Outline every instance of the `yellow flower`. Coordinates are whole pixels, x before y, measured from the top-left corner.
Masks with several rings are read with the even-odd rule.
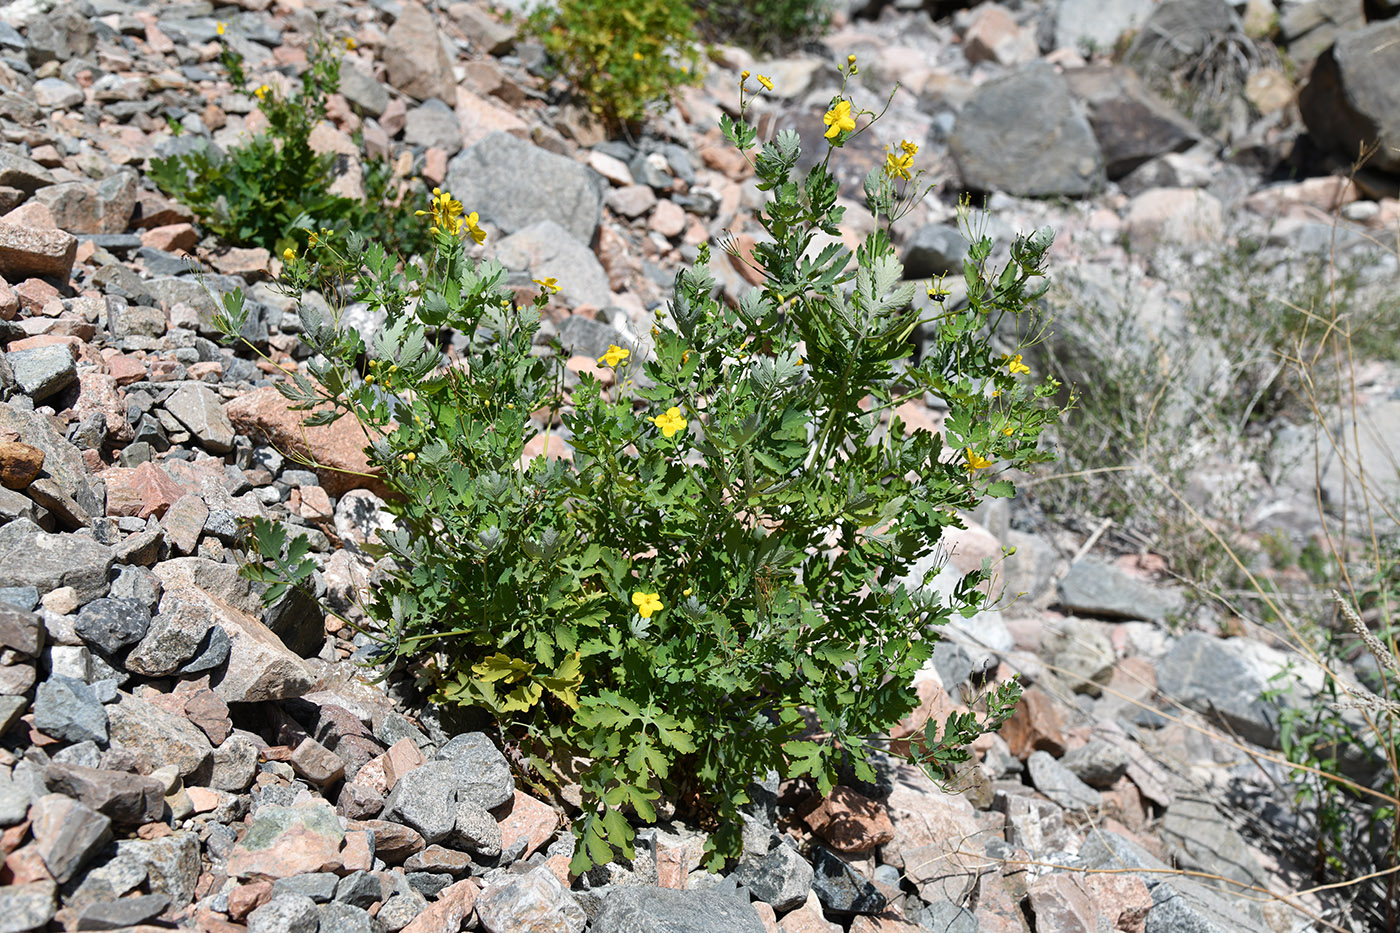
[[[683,591],[683,596],[690,596],[693,592],[692,588],[687,587]]]
[[[1009,373],[1013,375],[1022,374],[1029,374],[1030,368],[1022,362],[1022,354],[1016,354],[1014,355],[1006,354],[1001,358],[1006,362]]]
[[[1014,427],[1008,424],[1005,428],[1004,426],[1002,433],[1007,436],[1011,436],[1014,432]]]
[[[901,155],[889,150],[884,168],[885,175],[893,179],[898,178],[911,179],[910,170],[912,166],[913,156],[906,153]]]
[[[259,100],[264,100],[271,89],[268,85],[263,84],[253,91],[255,97]]]
[[[751,72],[747,70],[743,70],[741,73],[741,83],[747,80],[750,76]]]
[[[369,374],[365,376],[364,380],[366,384],[373,384],[376,378],[374,374]]]
[[[990,467],[993,461],[978,454],[971,448],[967,448],[965,468],[970,472]]]
[[[664,608],[657,593],[647,593],[640,591],[635,591],[631,598],[633,605],[637,607],[638,612],[644,619],[648,619],[656,612]]]
[[[284,261],[291,262],[296,259],[296,253],[295,249],[289,247],[284,249],[283,256]]]
[[[548,294],[553,294],[558,293],[561,289],[555,277],[546,277],[542,279],[533,279],[532,281],[541,287],[542,291]]]
[[[223,22],[217,22],[216,27],[216,34],[220,36],[224,35],[226,31],[227,23]]]
[[[687,425],[686,419],[682,416],[681,411],[678,407],[671,407],[662,415],[649,419],[661,430],[664,437],[670,438],[680,431],[685,429]]]
[[[462,204],[452,198],[450,192],[443,192],[440,188],[434,187],[428,211],[417,210],[414,216],[431,216],[431,227],[446,231],[452,235],[458,234],[462,228],[463,220],[461,216],[463,209]]]
[[[850,101],[841,99],[824,116],[823,121],[828,127],[824,135],[829,139],[834,139],[842,132],[854,131],[856,124],[852,114]]]
[[[487,233],[478,226],[479,220],[479,216],[477,212],[473,212],[465,218],[465,226],[468,233],[475,242],[479,245],[483,243],[487,237]]]
[[[355,50],[358,44],[355,38],[347,36],[344,41],[345,47],[348,50]]]
[[[644,57],[640,51],[634,51],[632,56],[634,60],[641,61]]]
[[[904,153],[909,156],[917,155],[920,146],[908,140],[902,140],[900,146]]]
[[[309,233],[308,238],[308,246],[311,248],[317,247],[319,240],[319,235],[314,231]]]
[[[622,361],[626,359],[630,356],[630,350],[610,344],[609,348],[605,354],[597,359],[599,363],[610,367],[615,367]]]
[[[774,87],[771,77],[760,74],[757,77],[758,82],[768,91],[773,91]]]
[[[856,61],[856,56],[853,54],[849,54],[847,61],[847,70],[849,75],[853,75],[858,74],[858,67]]]

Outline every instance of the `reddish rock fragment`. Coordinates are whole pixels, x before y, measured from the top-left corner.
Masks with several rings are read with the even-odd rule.
[[[836,786],[828,798],[819,800],[813,810],[803,818],[808,826],[838,851],[850,854],[862,853],[893,839],[893,826],[883,805],[845,786]]]

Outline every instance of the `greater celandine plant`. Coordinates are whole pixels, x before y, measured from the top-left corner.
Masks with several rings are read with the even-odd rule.
[[[734,308],[716,301],[708,248],[676,278],[673,296],[644,345],[611,347],[598,363],[611,381],[586,373],[564,390],[558,360],[535,352],[540,315],[558,284],[544,278],[532,303],[517,304],[499,263],[469,259],[466,248],[482,239],[477,217],[441,191],[427,210],[434,251],[402,268],[377,243],[321,237],[304,256],[288,251],[285,284],[295,295],[316,283],[344,283],[346,297],[387,314],[384,328],[366,336],[301,304],[301,323],[315,356],[280,388],[312,425],[351,415],[366,429],[369,457],[393,491],[398,528],[381,535],[387,564],[368,606],[386,657],[409,663],[436,702],[487,709],[537,785],[576,770],[583,800],[573,871],[633,853],[631,816],[652,822],[662,795],[708,829],[711,867],[741,852],[739,812],[754,776],[806,777],[828,793],[844,763],[863,779],[875,779],[869,755],[918,702],[911,685],[950,616],[977,612],[988,568],[968,575],[951,595],[930,592],[908,572],[982,495],[1011,496],[1010,468],[1049,459],[1036,438],[1061,412],[1047,404],[1055,383],[1029,384],[1016,339],[994,350],[993,334],[1021,318],[1043,292],[1048,230],[1016,239],[1004,271],[988,270],[989,240],[974,244],[965,268],[970,304],[921,317],[887,229],[920,195],[916,145],[907,141],[865,180],[866,204],[881,222],[853,254],[842,243],[832,156],[876,119],[843,93],[830,104],[822,162],[798,178],[799,137],[788,130],[760,147],[746,116],[752,97],[743,75],[740,120],[723,120],[724,133],[750,161],[769,200],[756,218],[770,238],[745,257],[765,279]],[[1008,717],[1020,693],[1013,680],[912,740],[912,757],[934,773],[969,757],[965,747]],[[303,549],[292,550],[279,530],[259,525],[254,576],[296,584],[312,571]],[[942,433],[909,429],[895,411],[902,403],[931,396],[948,407]],[[567,429],[572,459],[522,458],[527,442],[549,430],[557,412]],[[446,363],[429,336],[444,327],[463,335],[461,357]],[[910,334],[923,321],[937,334],[918,365],[911,365]],[[234,294],[219,319],[225,334],[238,334],[242,297]]]

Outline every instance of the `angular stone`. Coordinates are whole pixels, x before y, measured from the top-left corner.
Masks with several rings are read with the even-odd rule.
[[[432,845],[406,859],[404,863],[404,870],[410,872],[423,872],[444,873],[459,877],[470,873],[472,868],[472,859],[465,853],[456,851],[437,845]]]
[[[1043,924],[1046,929],[1091,931],[1099,928],[1100,916],[1091,897],[1079,879],[1063,873],[1054,873],[1037,879],[1030,884],[1028,890],[1029,903],[1038,927]]]
[[[572,236],[564,227],[552,220],[533,223],[496,243],[496,257],[507,270],[520,273],[532,279],[557,278],[563,298],[571,305],[588,304],[603,308],[609,304],[611,295],[607,276],[592,250]]]
[[[199,835],[189,831],[181,831],[150,840],[136,839],[118,841],[118,855],[132,857],[145,865],[148,886],[152,894],[163,894],[169,897],[175,910],[182,909],[194,899],[201,868]]]
[[[408,772],[396,782],[385,802],[383,813],[385,819],[402,823],[416,830],[429,844],[444,840],[454,829],[458,788],[457,770],[451,761],[434,761]]]
[[[296,773],[311,783],[320,786],[326,786],[342,779],[345,772],[345,762],[339,756],[327,749],[313,738],[308,737],[298,744],[288,760]]]
[[[74,384],[77,380],[76,366],[71,351],[64,345],[50,345],[9,352],[5,356],[13,372],[15,383],[22,392],[38,403]]]
[[[373,835],[375,854],[389,864],[400,864],[414,853],[421,851],[426,847],[426,842],[421,834],[407,826],[385,820],[368,820],[350,824],[349,828],[369,830]]]
[[[75,234],[117,234],[125,232],[135,207],[138,184],[136,173],[129,171],[120,171],[95,184],[84,182],[64,182],[40,189],[31,200],[48,208],[59,229]]]
[[[413,146],[435,147],[444,151],[450,156],[461,150],[463,143],[462,131],[454,110],[441,100],[431,99],[407,112],[404,135],[404,141]]]
[[[183,555],[188,555],[194,552],[210,514],[209,508],[198,495],[186,494],[177,499],[170,507],[161,521],[161,526],[167,539],[176,552]]]
[[[56,180],[50,171],[38,163],[12,150],[8,150],[0,154],[0,186],[15,188],[28,195],[34,194],[38,189],[54,184]]]
[[[1043,750],[1057,756],[1065,752],[1065,744],[1055,700],[1040,687],[1031,687],[1024,692],[1013,715],[1003,726],[999,733],[1007,743],[1013,755],[1023,760],[1036,750]]]
[[[1092,740],[1085,745],[1067,752],[1061,760],[1061,764],[1089,786],[1102,789],[1110,787],[1127,772],[1129,764],[1128,756],[1116,746],[1102,740]]]
[[[48,794],[38,799],[31,809],[31,831],[36,842],[38,852],[51,876],[60,883],[67,883],[111,838],[111,820],[79,802],[61,794]]]
[[[1160,824],[1159,833],[1172,848],[1177,862],[1187,868],[1220,875],[1246,886],[1267,884],[1267,874],[1263,871],[1245,839],[1231,826],[1215,805],[1206,800],[1184,797],[1177,800],[1167,811]]]
[[[1004,77],[996,78],[978,86],[958,117],[948,144],[965,186],[978,191],[1003,191],[1018,196],[1043,197],[1060,195],[1078,197],[1090,195],[1104,184],[1103,158],[1091,127],[1063,77],[1049,63],[1037,62]],[[1007,138],[1006,127],[1017,127],[1014,138]]]
[[[450,844],[486,858],[497,856],[501,853],[503,844],[502,828],[491,813],[465,797],[458,795],[456,818],[453,831],[448,838]]]
[[[303,895],[290,894],[275,897],[248,914],[247,927],[249,933],[317,933],[320,921],[320,914],[315,901]]]
[[[338,497],[352,489],[367,488],[382,496],[390,494],[375,474],[364,452],[365,437],[353,419],[342,418],[329,425],[304,427],[302,423],[303,413],[289,410],[288,401],[272,386],[252,391],[230,401],[224,409],[238,433],[250,436],[289,455],[306,458],[326,468],[318,470],[322,485],[331,496]]]
[[[540,866],[522,875],[510,876],[482,891],[476,902],[477,913],[481,924],[488,933],[502,933],[527,929],[553,930],[559,933],[582,933],[588,923],[588,917],[573,896],[546,867]],[[598,925],[609,910],[606,905],[594,924],[594,930],[611,928]],[[658,931],[666,928],[657,923],[649,928]]]
[[[441,43],[436,25],[430,13],[421,4],[411,1],[403,4],[398,18],[388,32],[384,56],[390,84],[416,100],[436,98],[448,104],[455,104],[455,82],[450,61]]]
[[[1120,64],[1068,69],[1064,74],[1071,91],[1085,106],[1089,122],[1102,151],[1108,178],[1117,180],[1153,157],[1188,150],[1202,137],[1200,131],[1166,102],[1149,90],[1134,71]]]
[[[403,928],[404,933],[439,933],[458,930],[472,913],[478,899],[478,887],[474,880],[463,880],[451,885],[440,892],[436,901]]]
[[[112,550],[88,537],[70,534],[48,534],[27,520],[20,519],[0,528],[0,587],[35,587],[41,592],[50,592],[65,586],[73,587],[77,599],[82,605],[106,594],[109,586],[108,576],[113,560]]]
[[[1035,788],[1065,809],[1084,809],[1098,807],[1102,801],[1101,795],[1079,779],[1051,755],[1043,751],[1036,751],[1027,758],[1027,766]]]
[[[802,906],[812,888],[813,868],[787,840],[762,857],[741,860],[733,875],[740,884],[747,886],[755,898],[772,906],[775,911],[787,911]]]
[[[1137,194],[1129,206],[1123,222],[1124,233],[1135,252],[1147,254],[1160,245],[1191,246],[1206,246],[1216,241],[1224,223],[1224,207],[1219,200],[1207,192],[1195,189],[1148,189]]]
[[[812,887],[825,909],[832,913],[843,915],[880,913],[886,906],[888,900],[872,883],[863,877],[850,865],[825,847],[819,846],[814,849]]]
[[[12,404],[0,404],[0,437],[6,436],[37,448],[45,453],[44,470],[58,482],[64,493],[76,500],[89,515],[102,515],[102,504],[89,484],[89,471],[81,453],[55,430],[53,425],[45,416],[19,408]],[[84,602],[103,594],[97,592],[83,600]],[[57,588],[60,584],[55,584],[47,589]]]
[[[92,601],[82,608],[73,624],[75,633],[86,643],[99,649],[109,655],[116,655],[126,648],[141,641],[151,626],[151,612],[146,606],[134,599],[104,597]]]
[[[235,431],[218,397],[207,385],[186,383],[166,400],[164,407],[200,441],[210,452],[225,453],[232,449]]]
[[[881,804],[845,786],[836,786],[828,798],[822,799],[814,810],[804,816],[804,821],[835,850],[847,853],[861,853],[888,842],[893,836],[893,828],[888,815]]]
[[[13,283],[30,276],[51,277],[65,282],[69,279],[76,255],[77,239],[69,233],[59,230],[46,230],[0,221],[0,275]]]
[[[320,929],[326,933],[377,933],[381,928],[374,918],[365,910],[347,904],[332,902],[318,906]]]
[[[169,592],[162,599],[160,612],[152,621],[146,634],[126,658],[124,663],[127,670],[149,677],[160,677],[170,675],[195,656],[207,638],[215,622],[209,606],[185,601]]]
[[[332,872],[312,872],[288,877],[276,880],[273,884],[271,893],[274,898],[286,894],[297,894],[309,897],[318,904],[326,903],[333,898],[340,878]]]
[[[438,753],[438,759],[452,762],[461,795],[489,811],[515,798],[515,787],[509,764],[491,740],[484,733],[465,733],[452,738]]]
[[[7,648],[29,657],[37,656],[44,642],[44,630],[42,617],[35,613],[5,603],[0,601],[0,647]]]
[[[139,926],[155,919],[169,907],[170,901],[168,896],[161,894],[151,894],[94,903],[83,909],[79,915],[77,930],[121,930]]]
[[[164,806],[164,790],[159,781],[147,777],[121,772],[53,762],[45,769],[45,780],[51,790],[77,799],[90,808],[109,817],[118,825],[138,825],[159,820]]]
[[[164,515],[173,503],[186,494],[185,489],[163,469],[148,460],[131,469],[117,467],[105,472],[104,477],[108,485],[107,515],[113,517],[137,517],[144,519],[154,515],[158,518]]]
[[[91,687],[82,681],[54,673],[50,679],[40,684],[36,692],[34,704],[35,727],[46,734],[67,742],[93,741],[104,746],[108,740],[108,713]]]
[[[1400,20],[1373,22],[1339,35],[1335,44],[1320,55],[1307,82],[1299,93],[1299,110],[1310,133],[1322,146],[1347,159],[1354,159],[1363,146],[1375,145],[1375,154],[1366,166],[1384,172],[1400,172],[1400,92],[1392,78],[1400,64]]]
[[[1279,748],[1279,708],[1277,703],[1262,698],[1269,685],[1246,657],[1247,646],[1244,639],[1217,639],[1199,632],[1190,632],[1177,640],[1157,669],[1158,688],[1162,694],[1206,716],[1218,719],[1234,734],[1267,748]]]
[[[514,794],[514,801],[500,819],[501,843],[502,851],[513,851],[523,840],[524,846],[520,858],[527,858],[552,838],[560,820],[559,815],[553,808],[529,795],[517,790]]]
[[[449,164],[447,186],[458,200],[509,234],[541,221],[552,220],[564,227],[578,242],[590,246],[600,219],[604,180],[590,169],[571,159],[556,155],[506,133],[496,132],[458,154]]]
[[[21,931],[46,929],[58,906],[57,886],[52,880],[43,880],[24,884],[10,884],[0,888],[0,916],[5,930]]]
[[[339,854],[345,835],[335,811],[322,800],[298,807],[264,806],[257,810],[251,825],[228,858],[228,874],[241,879],[277,879],[310,872],[332,871],[341,866]]]
[[[111,743],[132,752],[152,769],[169,764],[174,766],[183,778],[200,773],[210,765],[211,747],[204,733],[182,716],[173,715],[149,702],[127,694],[120,694],[117,703],[106,706],[110,721],[109,730]]]
[[[221,790],[238,793],[246,791],[255,777],[258,761],[258,747],[252,740],[243,735],[234,734],[230,736],[213,751],[210,785]]]
[[[590,933],[630,933],[635,930],[645,930],[649,933],[764,933],[765,927],[757,912],[747,898],[714,890],[676,890],[647,886],[626,886],[615,885],[606,889],[602,908],[589,927]],[[511,927],[488,927],[488,933],[502,933]],[[532,874],[547,873],[547,869],[536,869]],[[574,927],[561,926],[557,929],[574,931]],[[482,904],[478,901],[479,916]]]
[[[24,490],[40,475],[46,455],[43,450],[28,444],[16,442],[0,442],[0,485],[13,490]]]

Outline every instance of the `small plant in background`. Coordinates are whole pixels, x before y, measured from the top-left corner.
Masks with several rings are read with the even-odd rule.
[[[366,165],[363,200],[332,193],[337,155],[314,152],[310,145],[311,132],[325,118],[327,97],[339,87],[340,60],[329,40],[317,39],[308,51],[308,66],[298,87],[288,94],[263,83],[250,91],[268,122],[268,129],[222,155],[208,143],[190,153],[152,161],[151,176],[164,191],[191,208],[206,229],[235,246],[260,246],[276,254],[305,245],[307,230],[323,230],[340,233],[354,230],[386,241],[390,249],[422,249],[428,243],[420,228],[393,218],[404,213],[383,211],[385,204],[404,196],[387,163],[369,160]],[[241,56],[227,46],[220,57],[236,87],[249,85]]]
[[[735,0],[701,0],[693,5],[699,13],[698,27],[711,42],[737,44],[759,53],[778,53],[799,45],[804,41],[820,35],[830,22],[829,5],[823,0],[750,0],[746,3]]]
[[[874,780],[870,754],[918,702],[911,685],[950,616],[978,611],[985,572],[972,572],[950,593],[930,593],[909,571],[980,497],[1013,495],[1008,469],[1047,460],[1036,439],[1061,412],[1045,402],[1058,386],[1030,381],[1021,355],[991,346],[993,332],[1017,345],[1044,287],[1049,230],[1017,238],[1005,269],[987,270],[990,241],[978,242],[966,267],[970,306],[936,313],[934,347],[912,366],[910,334],[921,321],[887,231],[921,195],[916,146],[906,142],[865,180],[866,204],[881,222],[853,254],[841,243],[833,156],[872,122],[843,92],[831,103],[822,160],[799,178],[799,137],[788,130],[761,146],[743,115],[751,99],[742,87],[740,119],[721,122],[770,197],[757,218],[772,239],[747,256],[765,282],[732,308],[716,302],[708,248],[676,278],[672,301],[643,345],[611,347],[570,392],[563,389],[559,363],[534,352],[541,314],[557,284],[545,277],[533,303],[517,304],[499,264],[468,259],[476,215],[439,190],[423,212],[434,249],[400,270],[381,245],[352,234],[288,256],[285,285],[293,295],[327,280],[349,282],[346,298],[385,312],[388,321],[369,343],[340,319],[300,306],[304,334],[316,355],[280,389],[316,425],[348,414],[366,430],[370,460],[394,491],[399,527],[382,535],[383,575],[368,606],[385,661],[406,666],[437,702],[487,712],[528,766],[523,777],[540,787],[576,771],[583,799],[573,871],[633,853],[631,818],[654,822],[663,798],[707,830],[712,868],[741,852],[739,811],[757,774],[806,777],[828,793],[843,766]],[[1020,694],[1015,680],[992,686],[973,706],[911,738],[912,756],[936,775],[968,758],[967,745],[1008,718]],[[286,539],[259,527],[253,541],[265,560],[259,578],[295,577],[304,567]],[[929,392],[949,406],[943,433],[907,429],[894,410]],[[556,412],[567,430],[573,459],[522,458],[528,442],[554,430]],[[446,364],[427,334],[447,327],[465,338],[461,357]],[[229,337],[240,332],[243,298],[229,295],[217,325]]]
[[[668,104],[670,95],[678,88],[701,81],[702,54],[695,28],[695,12],[689,4],[668,0],[562,0],[557,6],[543,5],[530,16],[525,27],[539,38],[558,69],[574,86],[590,110],[611,129],[617,130],[642,121],[649,113]]]

